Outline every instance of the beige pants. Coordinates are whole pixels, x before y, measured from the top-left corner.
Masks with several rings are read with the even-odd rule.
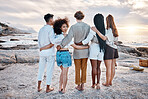
[[[82,83],[86,83],[87,69],[87,60],[89,59],[85,58],[82,58],[84,59],[74,59],[75,67],[75,83],[78,85]],[[80,75],[80,69],[81,71],[81,78]]]

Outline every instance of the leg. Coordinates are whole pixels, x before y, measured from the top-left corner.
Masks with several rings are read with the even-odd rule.
[[[68,78],[67,74],[68,76],[68,71],[69,67],[65,68],[63,68],[63,89],[62,93],[65,93],[66,89],[66,87]]]
[[[46,78],[47,76],[46,82],[47,86],[46,91],[47,93],[54,90],[54,88],[50,88],[52,78],[53,72],[55,61],[55,57],[54,56],[50,56],[48,57],[47,58],[47,65]]]
[[[111,78],[109,82],[110,85],[112,85],[112,81],[115,75],[115,69],[116,59],[114,59],[112,60],[111,71]]]
[[[81,72],[81,90],[84,90],[84,83],[86,83],[87,69],[87,62],[88,58],[83,58],[85,59],[82,59]]]
[[[92,72],[92,88],[94,88],[96,84],[95,82],[95,78],[97,73],[97,60],[92,60],[91,58],[90,62],[91,60]]]
[[[106,71],[106,83],[103,83],[104,86],[109,86],[110,77],[111,73],[111,66],[112,60],[105,60],[104,63],[105,61]]]
[[[43,89],[40,88],[42,80],[43,80],[43,76],[46,63],[45,65],[45,57],[40,57],[39,64],[38,77],[38,92],[39,92]]]
[[[100,79],[101,71],[100,67],[101,61],[97,60],[97,88],[95,89],[100,89],[100,84],[99,86],[100,82]]]
[[[60,78],[59,85],[59,91],[63,90],[62,89],[63,81],[63,68],[64,67],[60,66],[61,70]]]
[[[81,90],[80,87],[80,82],[81,84],[80,77],[80,69],[81,63],[81,59],[74,59],[75,67],[75,82],[78,86],[77,85],[76,89]]]

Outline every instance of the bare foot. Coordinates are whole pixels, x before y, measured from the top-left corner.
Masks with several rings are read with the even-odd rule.
[[[54,90],[54,88],[48,88],[50,89],[46,89],[46,93],[50,92]]]
[[[110,86],[112,86],[112,83],[109,83]]]
[[[62,87],[60,90],[59,88],[59,93],[61,93],[63,89]]]
[[[100,84],[98,84],[100,83],[96,84],[96,89],[100,89]]]
[[[96,84],[94,84],[90,87],[95,88]]]
[[[66,90],[63,89],[61,92],[63,94],[65,94]]]
[[[82,83],[81,86],[81,91],[85,90],[84,89],[84,83]]]
[[[38,92],[39,92],[43,89],[40,88],[38,88]]]
[[[103,83],[101,84],[104,86],[110,87],[109,86],[109,84]]]
[[[76,87],[75,88],[80,91],[81,91],[81,86],[79,85]]]

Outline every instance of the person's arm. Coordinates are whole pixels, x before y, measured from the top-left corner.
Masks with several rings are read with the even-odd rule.
[[[92,27],[91,29],[98,34],[101,39],[105,41],[106,39],[107,41],[107,37],[100,33],[96,28],[97,27]]]
[[[54,44],[49,44],[45,46],[40,48],[40,51],[48,49],[54,46]]]
[[[61,48],[64,48],[69,42],[70,44],[70,42],[72,39],[74,35],[73,30],[73,28],[72,25],[68,33],[64,39],[62,41],[60,45]]]
[[[84,45],[88,44],[93,38],[96,33],[90,29],[90,31],[86,39],[83,40],[82,43]]]
[[[57,38],[56,37],[54,33],[54,31],[52,27],[49,29],[49,38],[51,43],[54,44],[58,44],[62,41],[61,36]]]
[[[90,47],[88,46],[81,46],[74,44],[71,45],[71,46],[76,49],[78,50],[83,49],[88,49]]]
[[[38,44],[39,50],[41,48],[40,39],[40,31],[38,34]]]
[[[119,44],[117,44],[118,42],[118,37],[115,37],[114,44],[117,45]]]

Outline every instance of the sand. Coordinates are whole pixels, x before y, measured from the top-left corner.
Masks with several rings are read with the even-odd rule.
[[[113,82],[113,86],[108,87],[102,86],[102,82],[106,81],[105,80],[105,67],[103,62],[101,65],[101,71],[102,69],[101,78],[101,88],[102,89],[98,90],[91,88],[91,68],[90,61],[88,61],[87,76],[87,82],[85,85],[85,90],[81,92],[76,90],[75,87],[75,75],[74,64],[70,67],[68,75],[68,79],[67,90],[65,94],[60,94],[58,91],[59,80],[59,76],[61,71],[57,65],[55,65],[52,82],[52,87],[56,88],[53,92],[47,93],[45,92],[46,86],[46,76],[44,76],[44,80],[42,84],[42,86],[43,90],[41,92],[37,92],[37,81],[38,63],[24,63],[8,64],[6,65],[0,64],[1,67],[5,66],[6,68],[5,69],[0,71],[0,99],[5,99],[5,98],[9,99],[13,98],[20,99],[147,99],[148,97],[148,68],[147,68],[142,72],[130,70],[128,66],[132,64],[137,64],[138,60],[136,57],[120,53],[121,58],[118,61],[118,66],[116,70],[116,74],[114,79]]]

